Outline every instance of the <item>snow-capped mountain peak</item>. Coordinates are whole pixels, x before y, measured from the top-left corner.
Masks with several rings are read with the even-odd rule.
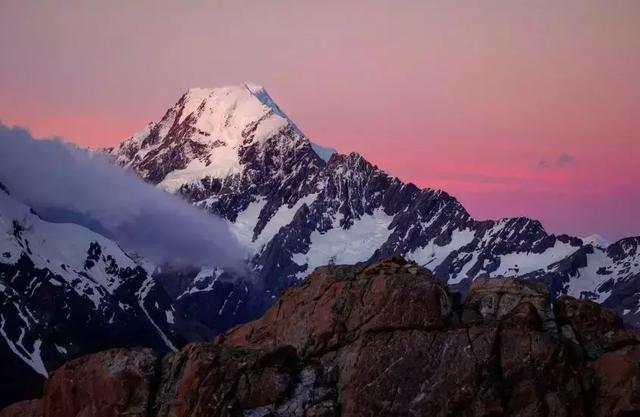
[[[206,134],[223,136],[230,139],[239,139],[240,130],[248,125],[261,119],[273,116],[275,126],[289,123],[288,119],[271,98],[264,88],[253,84],[246,83],[240,86],[235,86],[215,88],[191,88],[183,95],[178,123],[183,123],[189,116],[195,119],[195,126],[202,130],[204,137],[200,137],[204,141],[217,139]]]
[[[264,88],[252,83],[245,83],[239,86],[212,88],[190,88],[165,114],[159,122],[150,124],[142,131],[132,136],[111,151],[119,164],[133,169],[143,174],[145,178],[173,193],[185,186],[190,187],[204,178],[222,181],[245,174],[247,154],[252,154],[251,158],[274,158],[272,154],[263,152],[266,143],[270,141],[269,148],[278,147],[281,155],[289,154],[296,149],[312,148],[318,158],[326,161],[334,151],[311,143],[277,105]]]

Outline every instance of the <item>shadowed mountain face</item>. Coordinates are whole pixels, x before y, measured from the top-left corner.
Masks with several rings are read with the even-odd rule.
[[[71,361],[58,369],[47,383],[41,400],[18,403],[0,413],[0,417],[26,416],[69,417],[93,416],[186,417],[231,416],[323,417],[400,416],[527,416],[536,417],[559,416],[588,417],[630,416],[640,413],[637,385],[640,377],[640,334],[624,329],[620,317],[594,302],[563,296],[552,302],[545,284],[509,278],[479,279],[472,283],[467,299],[461,304],[446,286],[427,270],[396,257],[366,266],[331,266],[319,268],[297,288],[289,289],[259,320],[237,327],[210,343],[194,343],[160,360],[148,350],[113,349]]]
[[[442,191],[418,188],[389,175],[357,154],[341,155],[314,145],[274,102],[263,88],[251,84],[235,87],[190,90],[159,120],[110,151],[118,164],[133,170],[146,180],[226,219],[234,232],[247,247],[255,276],[250,285],[221,285],[220,280],[227,274],[213,266],[181,276],[181,280],[163,279],[166,288],[178,298],[177,303],[208,325],[220,330],[260,312],[285,288],[295,284],[315,267],[329,263],[354,263],[370,261],[391,255],[401,255],[432,270],[438,278],[464,293],[471,281],[479,277],[508,276],[524,277],[545,282],[554,297],[566,294],[602,303],[614,309],[633,325],[640,323],[640,238],[627,238],[611,244],[592,237],[586,239],[548,234],[538,221],[526,218],[510,218],[493,221],[478,221],[472,218],[456,199]]]

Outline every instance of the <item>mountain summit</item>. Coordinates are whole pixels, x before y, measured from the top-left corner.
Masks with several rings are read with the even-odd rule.
[[[145,179],[173,192],[202,178],[207,177],[221,180],[242,173],[243,168],[242,157],[248,147],[261,144],[276,137],[282,137],[291,143],[279,143],[286,147],[312,146],[293,123],[276,104],[264,88],[251,83],[246,83],[240,86],[224,87],[211,89],[199,88],[189,89],[158,123],[150,123],[145,130],[131,137],[114,150],[117,162],[144,174]],[[313,144],[312,149],[317,149],[326,159],[326,150]]]
[[[640,319],[640,252],[637,239],[631,238],[608,244],[598,239],[548,234],[538,221],[522,217],[483,221],[473,219],[457,200],[443,191],[419,188],[389,175],[357,154],[323,154],[285,114],[262,87],[247,84],[234,87],[189,90],[158,121],[110,151],[117,163],[134,170],[144,179],[226,219],[234,232],[250,251],[251,262],[260,287],[258,298],[264,301],[258,312],[263,310],[283,289],[294,284],[316,267],[324,264],[370,262],[390,255],[402,255],[432,270],[437,277],[463,292],[478,277],[513,276],[543,281],[548,285],[553,296],[568,294],[607,304],[634,324]],[[214,269],[197,271],[176,285],[174,280],[168,280],[170,288],[192,314],[221,329],[235,322],[249,303],[247,286],[222,288]]]

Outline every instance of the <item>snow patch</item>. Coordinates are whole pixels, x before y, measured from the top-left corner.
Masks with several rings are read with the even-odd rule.
[[[240,242],[241,243],[248,247],[252,247],[254,230],[255,226],[257,223],[261,212],[267,202],[262,196],[256,200],[250,203],[247,208],[238,214],[235,221],[231,225],[231,230]]]
[[[30,353],[22,343],[23,338],[25,334],[25,329],[21,328],[21,334],[18,341],[14,343],[4,330],[5,321],[4,317],[0,322],[0,335],[2,335],[10,349],[35,371],[47,378],[48,374],[41,357],[40,348],[41,350],[42,340],[36,340],[33,345],[33,351]]]
[[[442,263],[447,256],[452,252],[461,248],[472,242],[475,236],[475,232],[470,229],[465,229],[461,230],[457,229],[451,233],[451,240],[447,245],[441,246],[434,243],[435,239],[431,240],[428,244],[421,248],[416,249],[406,255],[407,259],[414,261],[423,266],[427,267],[432,270]]]
[[[166,314],[166,319],[167,323],[172,324],[174,324],[174,315],[172,311],[170,310],[168,310],[164,313]]]
[[[260,234],[252,245],[257,252],[274,237],[279,231],[283,227],[291,223],[297,211],[305,204],[310,207],[317,198],[319,194],[311,194],[299,199],[293,206],[282,205],[278,210],[271,218],[262,230]]]
[[[348,229],[344,229],[340,227],[337,219],[334,220],[333,228],[323,233],[313,231],[310,238],[311,242],[307,253],[297,253],[292,256],[292,260],[299,265],[307,265],[306,270],[297,276],[302,277],[317,267],[328,263],[345,264],[352,264],[368,260],[375,252],[381,246],[388,240],[393,230],[388,228],[394,218],[385,213],[383,209],[377,208],[372,215],[365,214]]]
[[[148,277],[143,283],[140,290],[137,292],[139,306],[140,306],[146,316],[148,320],[156,330],[158,334],[168,348],[175,352],[179,351],[175,346],[169,339],[159,326],[154,321],[145,307],[144,302],[149,293],[151,289],[155,284],[152,278]]]
[[[581,239],[584,243],[585,244],[590,244],[595,247],[598,247],[604,249],[605,249],[613,243],[602,236],[598,234],[594,234],[587,237],[581,238]]]
[[[495,276],[514,276],[527,274],[539,270],[545,270],[550,265],[559,261],[576,252],[579,248],[568,243],[564,243],[556,239],[554,246],[541,253],[523,252],[516,252],[500,256],[500,265],[497,270],[491,274]]]
[[[193,280],[189,287],[181,294],[176,298],[179,299],[190,294],[194,294],[194,293],[211,291],[219,278],[225,271],[221,268],[207,267],[203,267],[196,276]]]

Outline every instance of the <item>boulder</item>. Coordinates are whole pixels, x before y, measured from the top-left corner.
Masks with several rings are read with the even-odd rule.
[[[316,356],[339,348],[356,340],[363,334],[396,330],[434,330],[442,328],[452,309],[452,301],[446,286],[435,279],[430,272],[400,258],[390,258],[365,268],[354,266],[329,266],[317,268],[301,286],[288,289],[276,303],[263,317],[251,323],[238,326],[219,338],[219,342],[227,346],[275,347],[281,344],[293,345],[303,356]]]
[[[603,354],[589,367],[594,371],[593,390],[593,395],[589,397],[593,410],[593,417],[624,416],[640,415],[640,345],[634,345]]]
[[[150,349],[111,349],[70,361],[55,371],[45,385],[42,404],[45,417],[116,417],[120,416],[135,417],[146,417],[150,401],[152,384],[156,371],[157,360]]]
[[[625,334],[622,319],[615,312],[589,300],[579,300],[572,297],[563,296],[555,300],[554,309],[557,322],[564,335],[583,347],[589,359],[595,359],[619,343],[621,338],[631,337],[633,340],[633,335]]]
[[[28,400],[15,403],[3,409],[0,413],[0,417],[43,417],[42,403],[40,399],[36,399],[34,400]]]
[[[515,308],[522,303],[527,303],[532,306],[539,317],[543,327],[546,331],[553,332],[557,331],[551,302],[548,290],[545,284],[534,281],[512,278],[496,278],[478,278],[471,284],[467,298],[465,302],[462,319],[468,324],[479,321],[498,321],[507,315]]]

